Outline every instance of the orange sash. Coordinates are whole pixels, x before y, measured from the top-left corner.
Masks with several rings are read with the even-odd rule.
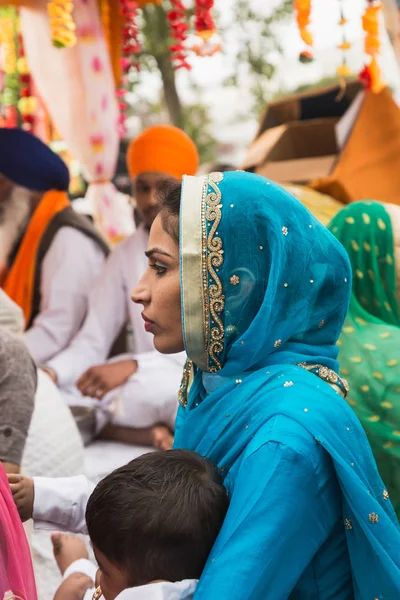
[[[28,323],[31,315],[34,289],[37,253],[43,236],[53,218],[60,212],[70,205],[67,193],[61,191],[51,190],[43,196],[30,221],[15,259],[11,268],[6,277],[3,287],[4,290],[11,299],[22,308],[25,318],[25,322]]]

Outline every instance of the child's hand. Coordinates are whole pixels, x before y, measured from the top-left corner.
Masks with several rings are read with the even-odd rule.
[[[93,581],[87,576],[81,573],[75,573],[71,575],[61,584],[56,593],[53,600],[83,600],[84,597],[87,590],[94,587]]]
[[[12,474],[8,474],[8,479],[15,503],[17,507],[20,517],[23,522],[27,521],[32,518],[34,499],[34,480],[20,475]]]

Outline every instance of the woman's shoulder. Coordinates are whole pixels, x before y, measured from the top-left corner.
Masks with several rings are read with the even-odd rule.
[[[297,454],[303,456],[312,467],[318,470],[321,463],[325,464],[327,455],[320,443],[313,436],[302,424],[289,416],[282,414],[276,414],[267,421],[254,435],[251,442],[248,445],[243,458],[251,455],[262,447],[268,444],[281,446],[281,457]]]

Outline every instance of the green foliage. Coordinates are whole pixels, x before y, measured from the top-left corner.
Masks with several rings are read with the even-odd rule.
[[[216,141],[211,132],[211,120],[209,117],[207,107],[201,103],[190,105],[183,107],[184,121],[184,129],[189,136],[196,144],[200,157],[200,163],[214,162],[216,159]]]
[[[186,131],[197,144],[203,162],[214,161],[216,142],[211,132],[211,125],[206,107],[199,100],[193,106],[183,106],[177,89],[175,73],[170,60],[169,46],[171,42],[165,7],[157,5],[148,5],[143,8],[139,24],[141,33],[142,49],[138,61],[142,71],[159,72],[162,83],[162,98],[151,109],[151,113],[159,115],[161,121],[165,114],[170,122]],[[232,22],[224,30],[220,28],[218,12],[214,13],[218,30],[222,38],[229,32],[235,31],[238,48],[235,63],[235,69],[225,80],[224,84],[240,87],[243,76],[252,77],[250,91],[254,100],[254,112],[259,115],[269,97],[269,83],[275,73],[279,56],[282,51],[275,27],[276,23],[281,22],[292,13],[293,0],[282,0],[267,16],[263,16],[253,9],[249,0],[232,0],[233,7]],[[136,93],[136,85],[141,76],[131,73],[131,91]]]
[[[281,0],[280,4],[273,9],[268,16],[263,16],[251,7],[249,0],[236,0],[236,4],[231,27],[237,26],[238,30],[237,36],[238,48],[235,71],[226,79],[225,84],[239,86],[243,76],[250,76],[252,82],[250,89],[253,99],[253,111],[258,117],[270,96],[269,83],[275,74],[278,60],[282,49],[276,29],[276,25],[284,21],[288,16],[293,14],[293,0]]]

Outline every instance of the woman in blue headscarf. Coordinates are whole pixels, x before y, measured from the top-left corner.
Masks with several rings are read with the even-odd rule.
[[[336,343],[347,311],[352,283],[347,254],[330,233],[291,195],[262,177],[236,172],[195,178],[185,176],[182,191],[171,190],[151,230],[148,252],[149,267],[133,293],[133,300],[144,305],[145,327],[153,332],[156,349],[165,353],[186,349],[189,357],[180,392],[181,406],[177,418],[175,446],[194,450],[214,461],[222,471],[231,501],[228,514],[201,578],[195,598],[208,600],[323,599],[343,600],[377,598],[392,600],[400,598],[400,531],[388,494],[381,480],[361,425],[344,399],[348,384],[338,376]]]

